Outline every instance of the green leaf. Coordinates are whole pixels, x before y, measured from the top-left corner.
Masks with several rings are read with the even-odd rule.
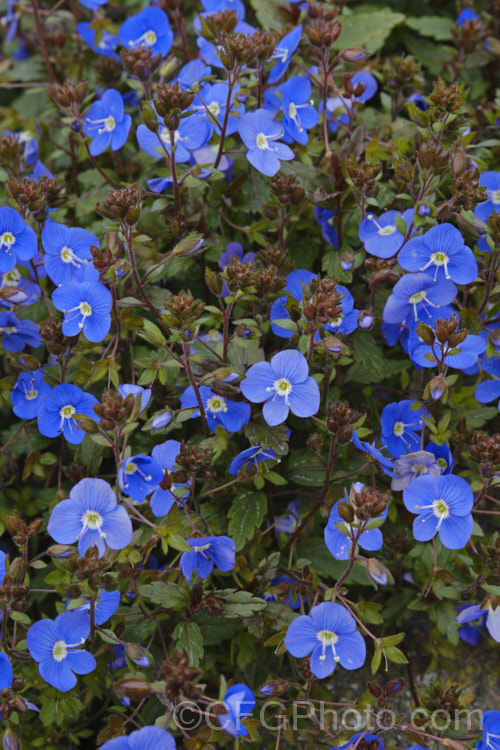
[[[403,664],[408,663],[408,660],[404,654],[401,650],[394,646],[390,646],[383,649],[385,657],[390,661],[394,663]]]
[[[171,609],[180,611],[185,609],[189,600],[189,594],[187,590],[180,585],[170,582],[166,583],[162,581],[155,581],[151,583],[139,586],[138,591],[143,597],[155,604]]]
[[[452,40],[451,28],[455,25],[453,20],[447,17],[441,17],[434,15],[432,16],[408,17],[405,22],[408,27],[422,35],[428,37],[438,40]]]
[[[261,524],[264,518],[267,508],[267,500],[264,493],[252,490],[243,490],[235,499],[228,513],[230,520],[228,527],[228,533],[234,539],[237,551],[241,550],[244,546],[246,541],[253,538],[255,531]]]
[[[253,597],[248,591],[236,591],[231,589],[227,589],[219,592],[221,596],[226,600],[223,606],[223,615],[227,618],[233,619],[252,616],[254,613],[263,609],[267,606],[267,603],[259,597]]]
[[[178,623],[173,632],[172,636],[179,650],[185,649],[188,656],[190,666],[194,667],[198,667],[203,656],[204,652],[204,641],[202,632],[199,626],[191,620],[187,622],[183,621]]]
[[[265,423],[252,422],[245,426],[245,435],[254,445],[259,445],[266,450],[272,449],[278,457],[288,453],[288,429],[284,424],[273,427],[271,427]]]
[[[378,11],[355,13],[351,15],[341,17],[342,31],[339,38],[335,43],[335,49],[344,49],[352,47],[358,47],[365,48],[369,53],[373,53],[381,49],[393,28],[405,20],[405,15],[386,9]]]
[[[377,645],[374,655],[372,659],[371,668],[371,670],[372,674],[376,674],[379,668],[381,663],[382,653],[379,647]]]
[[[317,457],[309,449],[294,451],[293,460],[288,464],[286,474],[289,479],[299,485],[304,486],[323,486],[325,479],[325,467]]]

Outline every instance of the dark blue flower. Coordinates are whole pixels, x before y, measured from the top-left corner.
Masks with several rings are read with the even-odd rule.
[[[57,286],[71,281],[75,281],[78,270],[92,259],[91,246],[99,247],[99,240],[94,234],[87,230],[78,227],[70,228],[48,219],[45,224],[41,235],[43,247],[45,251],[44,263],[48,276]]]
[[[381,739],[377,736],[366,732],[360,732],[353,735],[348,742],[336,748],[331,750],[352,750],[360,746],[361,739],[367,743],[372,750],[385,750],[385,746]],[[423,750],[427,750],[427,748],[423,748]]]
[[[12,666],[9,659],[6,654],[0,651],[0,690],[7,689],[11,687],[13,679],[13,671]]]
[[[251,407],[246,402],[237,402],[229,400],[215,393],[206,386],[200,386],[199,391],[204,407],[208,425],[211,431],[215,432],[217,426],[219,425],[229,432],[237,432],[249,421],[251,414]],[[181,397],[181,408],[196,408],[190,418],[196,418],[200,416],[197,400],[192,386],[188,386]]]
[[[389,323],[400,324],[411,316],[416,320],[424,318],[429,312],[429,308],[437,308],[450,303],[456,298],[457,288],[451,280],[435,281],[433,277],[424,273],[405,274],[395,285],[391,294],[386,303],[383,313],[384,322]]]
[[[153,492],[164,478],[164,471],[153,458],[143,455],[137,455],[126,459],[119,468],[118,473],[118,482],[123,492],[137,502],[143,502],[149,494]]]
[[[245,8],[242,0],[202,0],[201,3],[205,11],[211,14],[216,13],[220,11],[231,10],[236,12],[238,20],[245,18]]]
[[[55,620],[45,619],[34,623],[29,629],[26,636],[28,649],[33,659],[37,662],[41,677],[48,683],[62,692],[66,692],[74,687],[77,681],[75,674],[87,674],[93,671],[97,666],[94,657],[89,652],[79,649],[90,635],[90,625],[89,618],[85,615],[68,612],[62,612]]]
[[[425,451],[433,453],[435,457],[442,474],[449,474],[454,464],[453,456],[449,446],[445,443],[439,445],[432,441],[425,446]]]
[[[121,95],[116,89],[108,89],[102,95],[101,99],[93,103],[84,118],[84,133],[93,139],[90,145],[90,153],[94,156],[101,154],[110,146],[113,151],[119,150],[126,142],[131,125],[131,116],[124,113],[124,103]]]
[[[294,335],[294,331],[280,325],[278,321],[290,319],[290,315],[286,307],[288,295],[290,295],[300,303],[303,299],[309,285],[312,280],[317,278],[316,274],[304,269],[297,269],[286,276],[286,286],[284,291],[289,292],[287,295],[279,298],[273,302],[270,312],[271,328],[274,334],[283,338],[290,338]]]
[[[78,444],[84,440],[85,432],[79,427],[74,419],[75,414],[88,416],[97,422],[101,419],[94,413],[93,406],[98,403],[96,398],[91,394],[86,393],[76,386],[69,384],[61,384],[54,387],[48,395],[45,402],[38,412],[37,421],[39,432],[46,437],[57,437],[62,433],[69,443]]]
[[[255,260],[256,254],[250,251],[245,253],[243,246],[238,242],[228,242],[225,249],[218,258],[218,267],[222,270],[231,263],[232,259],[236,256],[243,263],[253,262]]]
[[[473,20],[481,20],[478,14],[474,12],[471,8],[466,8],[462,10],[456,20],[456,25],[461,26],[466,22],[469,22]]]
[[[427,476],[418,477],[403,491],[403,500],[406,507],[409,511],[417,515],[413,523],[413,533],[416,540],[424,542],[432,539],[438,531],[442,545],[450,549],[463,549],[472,535],[473,525],[473,520],[471,512],[473,505],[473,493],[467,481],[461,477],[449,474],[437,477]]]
[[[300,500],[296,499],[289,503],[286,509],[287,515],[283,517],[276,516],[274,525],[275,529],[278,533],[293,534],[297,528],[301,515],[301,505]]]
[[[284,75],[290,64],[293,55],[299,44],[303,27],[299,25],[286,35],[279,41],[272,54],[270,60],[277,60],[268,76],[268,83],[275,83]]]
[[[314,216],[316,220],[320,225],[322,230],[321,234],[324,241],[338,249],[338,237],[334,226],[335,222],[334,212],[329,209],[325,209],[315,206],[314,209]]]
[[[128,655],[129,659],[138,666],[147,667],[151,664],[148,657],[145,653],[137,658],[133,658],[127,654],[126,648],[123,644],[119,644],[113,647],[113,654],[114,658],[112,664],[112,670],[119,670],[127,667],[127,660],[126,656]]]
[[[404,453],[418,450],[420,443],[420,437],[419,433],[423,425],[422,416],[422,408],[415,409],[411,408],[414,402],[410,400],[390,403],[383,409],[381,417],[381,434],[382,442],[392,456],[398,458]]]
[[[22,276],[18,268],[16,267],[8,272],[0,275],[0,307],[9,308],[13,305],[19,305],[28,306],[37,301],[40,297],[40,287],[29,279]],[[7,288],[10,291],[6,292]]]
[[[167,410],[157,414],[154,418],[151,425],[152,429],[162,429],[170,424],[172,418],[172,414]]]
[[[318,411],[320,402],[320,394],[318,384],[309,374],[309,368],[306,358],[297,350],[288,350],[275,354],[270,362],[258,362],[250,367],[240,385],[243,395],[249,400],[256,403],[265,401],[263,412],[264,419],[271,426],[278,425],[287,419],[289,410],[298,417],[310,417]]]
[[[184,89],[197,88],[202,80],[209,77],[211,74],[211,68],[205,64],[201,59],[195,59],[190,61],[182,67],[174,81],[180,84]]]
[[[472,250],[466,246],[459,230],[449,223],[445,223],[433,227],[424,234],[410,239],[399,252],[398,261],[402,268],[408,271],[417,272],[426,272],[437,280],[450,279],[457,284],[469,284],[476,280],[478,272],[478,267]]]
[[[293,610],[298,610],[303,602],[303,598],[295,591],[296,585],[295,581],[287,575],[274,578],[271,582],[271,588],[261,596],[265,601],[282,604],[288,606]]]
[[[239,133],[248,150],[246,156],[249,162],[260,172],[268,176],[273,176],[280,170],[280,160],[288,161],[294,159],[294,153],[286,144],[279,142],[284,133],[283,126],[274,120],[274,113],[264,109],[257,109],[256,111],[246,113],[239,122]]]
[[[330,512],[328,522],[324,532],[324,538],[327,548],[336,560],[348,560],[354,537],[360,527],[367,524],[357,518],[355,511],[352,522],[348,523],[338,514],[339,503],[349,503],[349,498],[345,497],[335,503]],[[379,528],[371,528],[363,530],[356,543],[363,549],[369,551],[379,551],[383,545],[383,536]],[[350,497],[354,498],[355,493],[359,493],[364,487],[363,483],[357,482],[352,485]],[[376,519],[383,519],[387,518],[387,507]],[[355,505],[351,501],[350,506],[355,510]],[[338,527],[341,526],[343,530]]]
[[[181,443],[175,439],[170,439],[161,444],[154,447],[151,455],[164,472],[171,473],[177,471],[176,461],[180,451]],[[166,490],[161,487],[157,487],[150,499],[150,506],[152,511],[156,517],[161,517],[167,515],[176,500],[175,494],[175,490],[179,488],[186,488],[187,484],[172,484],[169,490]]]
[[[77,540],[79,554],[83,557],[88,549],[96,545],[99,558],[104,555],[107,547],[113,550],[120,550],[129,545],[132,538],[132,526],[130,518],[125,508],[117,504],[116,494],[107,482],[99,478],[83,478],[70,491],[69,498],[57,504],[51,514],[47,529],[52,538],[59,544],[72,544]]]
[[[353,97],[355,101],[363,103],[369,100],[376,94],[378,87],[377,79],[369,71],[360,71],[352,76],[351,80],[351,84],[354,89],[360,84],[365,88],[361,93],[354,97]]]
[[[222,728],[230,735],[236,737],[248,736],[248,731],[239,718],[244,718],[250,714],[255,706],[256,700],[253,694],[247,686],[241,683],[234,685],[226,691],[222,703],[226,709],[226,713],[217,713],[217,718]]]
[[[493,607],[489,602],[484,606],[474,605],[464,605],[455,620],[461,624],[473,622],[479,620],[484,621],[485,626],[491,636],[496,642],[500,642],[500,606],[497,605],[494,610]]]
[[[394,466],[393,460],[385,456],[380,450],[375,447],[375,440],[373,444],[367,442],[361,441],[356,432],[353,432],[352,438],[352,442],[355,447],[369,455],[370,457],[375,459],[387,476],[393,476],[392,470]]]
[[[347,670],[358,669],[363,665],[366,657],[366,646],[362,637],[356,628],[356,621],[347,609],[339,604],[330,602],[324,602],[312,608],[309,615],[303,615],[296,618],[289,627],[284,640],[285,647],[295,657],[302,658],[311,654],[310,667],[313,674],[321,679],[330,675],[335,669],[338,662]]]
[[[52,301],[56,309],[62,311],[65,315],[62,326],[63,333],[67,336],[77,336],[81,331],[90,342],[99,342],[103,340],[109,331],[111,324],[111,316],[112,296],[107,287],[97,281],[86,281],[84,282],[69,282],[57,288],[52,295]]]
[[[167,14],[159,8],[155,7],[148,7],[137,14],[127,19],[122,25],[119,31],[119,39],[121,44],[127,49],[144,47],[150,47],[152,56],[159,53],[164,57],[169,53],[173,40],[173,33],[170,27]]]
[[[480,176],[479,181],[480,186],[486,187],[487,200],[478,204],[474,210],[474,215],[483,221],[486,222],[493,211],[500,212],[500,171],[495,171],[491,170],[485,172]]]
[[[368,213],[363,220],[359,228],[359,238],[363,242],[365,250],[370,254],[380,258],[389,258],[395,255],[404,243],[404,235],[397,229],[396,222],[396,217],[401,217],[405,222],[408,229],[410,225],[413,217],[413,208],[401,213],[394,210],[388,211],[380,215],[377,220],[373,213]]]
[[[33,229],[24,222],[18,212],[8,206],[0,207],[0,272],[4,273],[13,269],[19,260],[27,261],[33,258],[37,251],[37,238]]]
[[[319,123],[319,115],[312,103],[311,96],[311,83],[308,77],[302,76],[295,76],[279,86],[266,92],[266,109],[270,108],[283,111],[283,125],[287,142],[293,140],[303,145],[308,143],[308,130]]]
[[[0,312],[0,336],[4,350],[15,353],[20,352],[27,346],[38,347],[41,341],[38,325],[31,320],[20,320],[11,312]]]
[[[32,419],[37,416],[39,411],[51,389],[48,383],[43,380],[43,372],[39,371],[32,372],[34,373],[24,372],[20,373],[11,394],[11,399],[14,414],[20,418],[25,419]]]
[[[79,0],[81,4],[88,8],[92,10],[98,10],[100,6],[104,5],[107,1],[108,0]]]
[[[488,403],[499,398],[500,398],[500,379],[492,379],[490,380],[486,380],[478,385],[475,391],[474,396],[477,401],[481,403]],[[500,401],[498,407],[500,412]]]
[[[435,367],[444,355],[444,364],[448,367],[464,370],[472,366],[476,363],[478,358],[486,349],[486,341],[478,335],[468,334],[466,338],[456,346],[451,346],[448,342],[442,345],[436,342],[433,347],[423,343],[411,352],[411,358],[413,362],[421,367]]]
[[[213,537],[209,536],[186,539],[186,542],[193,548],[193,552],[184,552],[181,557],[179,565],[187,581],[191,579],[194,570],[201,578],[207,578],[213,570],[214,564],[221,572],[227,572],[233,569],[235,565],[235,543],[230,537],[224,536]]]
[[[101,626],[114,615],[119,606],[121,596],[119,590],[107,591],[103,589],[95,600],[94,621],[97,626]],[[90,601],[70,611],[78,613],[90,613]],[[70,599],[66,604],[67,609],[71,603]]]
[[[254,446],[244,450],[235,457],[232,461],[229,468],[228,473],[233,476],[237,475],[242,470],[248,471],[253,466],[258,470],[258,463],[270,460],[276,461],[277,458],[273,450],[270,448],[266,450],[260,446]]]
[[[229,89],[228,83],[223,82],[218,82],[214,84],[204,84],[195,98],[192,106],[205,123],[208,129],[210,138],[215,130],[215,124],[213,118],[215,118],[219,126],[217,132],[221,132],[226,117],[226,113]],[[238,90],[238,87],[234,87],[231,94],[225,132],[227,136],[234,133],[238,130],[239,120],[244,113],[244,107],[236,107],[234,101],[234,97]]]

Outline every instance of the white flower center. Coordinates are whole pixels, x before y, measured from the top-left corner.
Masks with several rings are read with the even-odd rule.
[[[378,234],[382,236],[389,236],[395,233],[396,231],[396,226],[394,225],[389,225],[382,227],[378,230]]]
[[[450,512],[449,507],[447,503],[441,498],[434,500],[432,504],[432,508],[434,515],[442,520],[450,516]]]
[[[97,530],[101,527],[103,522],[103,518],[101,514],[96,511],[89,510],[84,512],[81,518],[81,521],[84,528],[88,528],[92,530]]]
[[[228,410],[225,399],[222,396],[215,395],[207,399],[206,406],[206,410],[214,414],[222,412],[227,412]]]
[[[76,412],[76,408],[72,405],[68,405],[63,407],[62,407],[59,413],[63,420],[66,419],[70,419]]]
[[[213,101],[208,105],[208,109],[212,115],[216,116],[219,114],[220,110],[220,106],[219,102],[215,101]]]
[[[292,390],[292,383],[286,378],[280,378],[275,380],[273,384],[273,388],[279,396],[287,398]]]
[[[404,433],[405,429],[405,425],[403,422],[399,421],[400,422],[396,422],[393,429],[394,435],[398,436],[396,437],[401,437]]]
[[[66,658],[67,654],[67,643],[63,640],[57,640],[54,645],[52,653],[53,657],[56,662],[62,662]]]
[[[339,636],[335,632],[327,630],[321,630],[317,632],[317,638],[322,644],[322,653],[320,657],[319,656],[320,661],[324,661],[326,658],[326,648],[331,647],[333,654],[335,663],[336,661],[337,663],[340,659],[336,652],[335,647],[339,640]]]
[[[490,196],[491,202],[495,205],[499,205],[500,203],[500,189],[489,191],[488,191]]]
[[[116,126],[116,122],[115,118],[111,115],[109,115],[104,121],[104,128],[106,132],[112,132],[115,128]]]
[[[82,301],[79,306],[79,309],[81,314],[84,318],[92,315],[92,308],[88,302],[84,301]],[[80,326],[81,327],[83,326],[83,322]]]
[[[27,400],[31,400],[36,399],[38,395],[38,391],[34,389],[33,390],[27,391],[26,390],[25,397]]]
[[[6,231],[0,235],[0,247],[6,244],[7,248],[7,253],[10,254],[12,245],[14,245],[16,241],[15,236],[10,232]]]
[[[256,140],[257,149],[258,148],[262,150],[265,150],[269,148],[268,143],[267,136],[263,133],[258,133]]]

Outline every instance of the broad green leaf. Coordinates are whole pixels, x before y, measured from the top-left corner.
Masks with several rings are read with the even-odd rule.
[[[228,534],[234,539],[237,551],[241,550],[244,546],[247,540],[252,539],[256,528],[260,526],[264,518],[267,508],[267,500],[264,493],[253,490],[245,490],[236,497],[228,513],[230,520],[228,527]]]

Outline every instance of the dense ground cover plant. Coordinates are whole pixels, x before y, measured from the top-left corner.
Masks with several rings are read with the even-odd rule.
[[[0,169],[4,185],[0,210],[1,485],[0,528],[0,703],[2,748],[161,750],[230,747],[454,748],[500,749],[499,705],[469,703],[447,674],[458,652],[469,648],[472,660],[489,641],[500,642],[499,534],[500,262],[500,4],[393,0],[368,4],[309,0],[167,0],[115,3],[104,0],[5,0],[2,21]],[[363,713],[363,725],[336,722],[334,712]],[[431,664],[431,682],[417,679]]]

